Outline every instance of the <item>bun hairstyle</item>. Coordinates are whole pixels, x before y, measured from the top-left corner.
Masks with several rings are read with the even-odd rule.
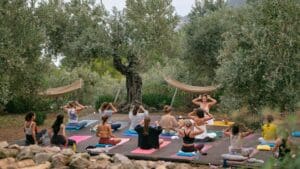
[[[166,113],[166,114],[171,112],[172,111],[172,107],[168,105],[165,105],[163,109],[164,113]]]
[[[188,127],[192,126],[192,122],[188,119],[184,120],[184,123],[186,127]]]

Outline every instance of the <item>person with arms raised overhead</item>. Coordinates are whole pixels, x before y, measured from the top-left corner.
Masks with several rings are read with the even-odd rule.
[[[104,102],[101,106],[99,110],[99,112],[101,116],[107,116],[108,118],[107,123],[110,124],[112,129],[114,130],[118,130],[121,126],[121,124],[117,123],[113,123],[111,120],[113,114],[117,113],[118,111],[114,105],[112,103]]]
[[[165,134],[175,135],[176,133],[176,128],[179,126],[177,121],[175,117],[172,114],[172,107],[168,105],[165,105],[163,110],[165,114],[165,115],[162,116],[159,122],[159,124],[163,129],[162,133]]]
[[[139,104],[135,104],[131,109],[129,112],[129,116],[130,122],[129,131],[132,133],[136,133],[135,128],[143,119],[149,115],[148,109],[147,111],[143,106]]]
[[[107,115],[103,115],[105,116],[102,116],[102,124],[97,126],[97,131],[96,136],[100,138],[99,140],[99,144],[106,144],[115,145],[121,142],[121,139],[117,138],[112,134],[112,130],[111,125],[107,123],[107,122],[109,118]]]
[[[203,94],[204,95],[199,95],[199,97],[192,100],[193,103],[198,106],[206,112],[210,113],[210,108],[217,103],[217,101],[209,95]],[[212,120],[214,119],[210,119],[208,122],[209,125],[212,125],[214,121]]]
[[[159,138],[160,133],[161,135],[162,129],[156,120],[156,126],[154,127],[150,126],[151,119],[149,117],[145,117],[145,118],[140,124],[135,127],[135,131],[138,133],[138,147],[142,149],[150,149],[154,148],[155,149],[159,149],[161,143],[162,145],[163,141],[163,140]]]

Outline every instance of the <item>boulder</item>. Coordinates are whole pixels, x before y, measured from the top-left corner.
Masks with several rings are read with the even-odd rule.
[[[55,146],[51,147],[48,147],[44,148],[45,152],[52,153],[59,153],[61,150],[59,147]]]
[[[9,145],[8,148],[10,149],[14,149],[21,150],[21,147],[20,146],[16,144],[11,144],[13,145]]]
[[[43,147],[36,145],[30,145],[29,148],[31,152],[35,154],[38,153],[45,152],[45,149]]]
[[[21,151],[17,156],[17,160],[32,159],[34,155],[33,153],[29,147],[24,147],[26,148],[21,149]]]
[[[0,148],[5,148],[9,146],[10,145],[6,142],[8,141],[1,141],[0,144]]]
[[[168,168],[164,165],[158,165],[158,167],[157,165],[155,169],[166,169]]]
[[[139,160],[137,161],[133,161],[134,165],[136,166],[140,166],[140,169],[144,169],[153,168],[155,167],[150,167],[148,166],[148,162],[143,160]]]
[[[90,169],[105,169],[112,163],[108,160],[99,160],[95,162],[91,164],[89,168]],[[95,163],[96,163],[95,168],[94,165]]]
[[[15,161],[15,159],[13,158],[4,158],[6,159],[1,159],[0,162],[0,168],[6,169],[7,168],[11,168],[12,169],[17,168]]]
[[[190,165],[182,163],[179,163],[175,165],[174,169],[187,169],[192,168]]]
[[[108,162],[111,158],[111,157],[104,153],[100,153],[100,154],[94,157],[98,160],[108,160]]]
[[[72,159],[80,157],[80,158],[84,158],[88,160],[90,159],[90,155],[87,153],[77,153],[73,155],[70,157]]]
[[[65,166],[68,165],[69,161],[69,157],[66,156],[60,153],[56,154],[51,157],[51,162],[52,168],[60,168]]]
[[[119,153],[115,154],[112,158],[112,159],[114,162],[115,163],[120,163],[125,164],[128,165],[126,164],[132,165],[132,164],[131,160],[127,157],[121,154],[117,154]]]
[[[35,162],[31,159],[24,159],[26,160],[18,161],[16,164],[18,168],[23,168],[28,167],[35,166]]]
[[[23,169],[50,169],[51,167],[51,163],[49,162],[45,162],[44,164],[40,164],[35,166],[22,168]]]
[[[73,150],[68,148],[69,149],[63,149],[61,152],[62,154],[67,156],[71,156],[75,154]]]
[[[91,163],[88,159],[83,156],[78,156],[76,157],[71,159],[70,164],[69,162],[69,167],[72,169],[82,169],[87,168],[89,167]]]
[[[53,153],[37,153],[34,157],[34,159],[35,163],[40,164],[42,164],[46,162],[51,160],[51,158],[53,155]]]

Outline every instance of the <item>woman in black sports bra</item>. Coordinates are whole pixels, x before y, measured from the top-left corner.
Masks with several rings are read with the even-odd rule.
[[[192,122],[189,120],[185,120],[184,123],[185,125],[183,129],[180,129],[178,130],[179,136],[183,138],[183,144],[181,150],[181,151],[186,152],[194,152],[199,151],[202,155],[206,155],[207,154],[201,151],[204,146],[204,144],[194,144],[195,136],[202,133],[203,131],[202,129],[197,127],[198,126],[193,126]],[[199,130],[195,131],[193,130],[193,127],[197,128]]]

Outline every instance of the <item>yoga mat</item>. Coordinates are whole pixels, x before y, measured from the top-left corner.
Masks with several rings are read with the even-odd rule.
[[[83,127],[87,127],[99,121],[97,120],[82,120],[79,122],[86,122],[87,124]]]
[[[123,134],[124,136],[137,137],[138,135],[139,134],[135,134],[131,132],[128,130],[124,131]]]
[[[78,135],[74,135],[74,136],[69,137],[69,139],[74,140],[76,143],[77,144],[90,138],[91,136]]]
[[[214,121],[214,123],[213,124],[209,124],[207,125],[216,126],[227,127],[232,125],[235,123],[233,122],[228,121],[226,125],[224,121]]]
[[[119,146],[129,141],[131,139],[129,138],[120,138],[121,140],[121,142],[113,146],[105,148],[103,147],[98,147],[93,149],[89,149],[87,150],[93,153],[98,153],[105,152],[106,149],[108,151]]]
[[[209,144],[205,144],[201,151],[206,153],[209,149],[213,147],[213,146]]]
[[[190,157],[186,156],[178,156],[176,152],[175,154],[171,155],[171,158],[179,159],[183,159],[192,160],[196,157],[194,156]]]
[[[169,141],[165,141],[161,144],[159,149],[152,149],[146,150],[139,148],[134,149],[136,150],[131,151],[131,153],[136,154],[151,154],[160,149],[166,146],[172,142]]]

